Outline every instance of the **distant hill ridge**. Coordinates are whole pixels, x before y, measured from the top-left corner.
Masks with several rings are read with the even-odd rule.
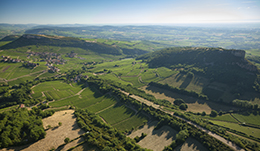
[[[71,47],[75,47],[80,48],[98,53],[104,54],[121,55],[125,54],[126,55],[138,55],[147,53],[147,51],[138,49],[129,49],[112,46],[106,44],[95,42],[84,40],[78,38],[72,37],[57,36],[43,35],[29,34],[25,34],[20,37],[13,40],[15,41],[1,47],[0,48],[3,49],[13,49],[19,47],[33,45],[43,45],[52,46]],[[10,39],[9,36],[4,38],[2,39]]]
[[[1,49],[13,49],[19,47],[33,45],[47,45],[52,46],[71,47],[76,47],[81,48],[86,50],[90,50],[97,53],[111,54],[116,55],[121,55],[124,53],[118,48],[117,48],[99,43],[95,43],[87,42],[78,38],[67,37],[59,36],[54,36],[38,35],[28,34],[24,34],[19,38],[8,44],[1,47]]]

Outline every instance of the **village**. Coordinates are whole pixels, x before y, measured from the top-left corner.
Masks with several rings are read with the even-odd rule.
[[[52,65],[55,64],[65,64],[65,60],[60,57],[60,55],[58,55],[55,53],[41,53],[35,52],[37,53],[32,52],[31,54],[31,51],[27,57],[29,60],[28,56],[40,56],[42,59],[45,55],[47,57],[39,61],[42,62],[46,61],[46,64],[45,64],[49,69],[48,71],[52,73],[58,72],[61,70],[56,67]],[[40,65],[39,63],[34,63],[30,61],[26,61],[21,59],[17,59],[20,57],[14,58],[9,57],[11,56],[2,56],[1,62],[15,63],[19,63],[21,62],[23,67],[30,68],[34,68]],[[55,57],[50,57],[50,56],[54,56]],[[58,58],[53,58],[56,57]]]

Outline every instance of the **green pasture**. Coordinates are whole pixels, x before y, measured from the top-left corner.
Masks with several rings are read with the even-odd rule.
[[[118,123],[122,121],[135,115],[135,112],[132,110],[123,105],[117,104],[116,105],[99,113],[98,115],[99,115],[107,122],[111,125]]]
[[[233,118],[230,114],[225,114],[220,116],[214,117],[212,117],[208,115],[204,116],[199,116],[204,119],[216,120],[229,122],[233,122],[237,123],[238,121]]]
[[[250,127],[244,126],[234,123],[225,122],[221,121],[210,120],[212,123],[222,126],[232,129],[245,133],[249,136],[250,135],[251,135],[255,137],[260,138],[260,129]]]
[[[101,94],[95,89],[92,87],[87,87],[82,91],[80,95],[75,95],[74,93],[75,96],[72,95],[63,99],[52,102],[49,104],[53,107],[59,107],[67,105],[72,105],[79,108],[85,108],[95,104],[105,99],[106,97]]]
[[[140,78],[138,77],[121,77],[122,80],[130,83],[137,87],[140,87],[146,85],[141,83],[140,83],[138,79]]]
[[[49,82],[44,82],[39,84],[32,88],[32,91],[35,93],[31,96],[35,98],[41,97],[42,93],[43,91],[45,95],[50,95],[50,97],[56,100],[58,100],[73,95],[78,92],[82,89],[82,84],[80,85],[76,85],[72,86],[68,84],[61,81],[47,81]]]
[[[246,51],[246,55],[251,55],[260,56],[260,49],[251,49],[249,50],[244,50]]]
[[[174,71],[165,67],[159,67],[161,68],[157,68],[156,73],[159,74],[160,77],[165,78],[166,78],[174,74],[178,73],[178,71]]]
[[[88,110],[94,113],[95,113],[109,107],[110,106],[116,103],[117,101],[116,102],[115,98],[113,98],[108,95],[107,94],[101,102],[97,102],[97,103],[86,108]]]
[[[52,102],[49,103],[50,106],[55,107],[60,107],[70,105],[72,104],[72,101],[76,101],[75,102],[80,99],[78,95],[70,97],[69,97],[65,99],[60,100]]]
[[[37,74],[31,74],[31,75],[16,79],[16,80],[9,81],[8,84],[13,86],[13,85],[22,83],[28,81],[26,80],[31,81],[36,78],[39,73],[35,73]]]
[[[132,84],[129,82],[124,81],[119,78],[113,73],[110,73],[108,74],[99,75],[100,78],[104,79],[108,79],[113,81],[118,82],[125,85]]]
[[[163,80],[156,74],[155,69],[147,69],[146,71],[141,73],[140,76],[142,80],[144,83],[148,83],[152,81],[156,82],[160,80]]]
[[[0,47],[5,45],[13,41],[0,41]]]
[[[26,68],[22,66],[22,63],[9,63],[1,62],[0,65],[0,77],[4,79],[9,80],[13,79],[15,80],[10,81],[9,83],[10,85],[17,84],[18,84],[26,80],[30,80],[34,79],[37,75],[42,73],[45,69],[46,71],[46,66],[41,66],[41,65],[36,67],[32,69],[30,68]],[[14,81],[18,82],[16,83],[12,82]],[[18,78],[18,79],[14,79],[16,78]]]
[[[136,60],[133,59],[127,59],[123,60],[109,62],[105,62],[100,64],[98,64],[93,67],[96,67],[90,70],[93,72],[103,71],[104,69],[113,71],[114,72],[119,72],[119,71],[123,73],[121,74],[126,74],[131,71],[132,63],[132,62]]]
[[[6,50],[0,51],[0,56],[10,56],[10,58],[12,58],[17,59],[19,56],[19,59],[25,59],[26,58],[27,60],[27,54],[22,52],[18,52],[16,51],[20,49],[8,49],[10,50]]]
[[[260,125],[260,115],[255,115],[251,113],[250,115],[246,115],[235,113],[231,115],[235,116],[234,117],[242,123],[250,124],[255,125]]]
[[[39,78],[46,77],[52,77],[58,74],[56,73],[44,72],[46,73],[41,74],[39,77]]]
[[[137,114],[124,121],[118,123],[114,125],[113,126],[118,129],[123,131],[125,130],[129,130],[134,127],[134,128],[139,126],[148,121],[148,118],[142,114],[140,113]]]

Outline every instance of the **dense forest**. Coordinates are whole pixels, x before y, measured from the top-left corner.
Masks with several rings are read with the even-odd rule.
[[[36,141],[45,137],[46,133],[43,127],[42,118],[49,116],[50,116],[55,112],[50,110],[48,111],[43,112],[42,110],[35,107],[36,108],[33,108],[29,111],[25,108],[8,111],[1,113],[0,114],[0,144],[0,148],[5,147],[16,145],[21,145],[31,143]]]

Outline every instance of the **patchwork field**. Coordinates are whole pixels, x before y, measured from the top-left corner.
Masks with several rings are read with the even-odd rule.
[[[61,81],[51,81],[49,82],[44,82],[37,85],[32,88],[33,93],[32,96],[34,98],[39,98],[45,95],[47,97],[49,97],[55,100],[57,100],[68,97],[74,95],[82,89],[83,85],[77,85],[73,86],[68,84]]]
[[[162,80],[178,72],[179,71],[174,71],[170,69],[164,67],[156,68],[150,68],[149,69],[148,64],[140,62],[130,58],[131,59],[126,59],[118,61],[108,62],[107,62],[93,66],[93,69],[91,69],[91,72],[100,73],[100,72],[105,74],[100,75],[101,78],[104,78],[119,82],[123,84],[129,84],[129,83],[137,87],[140,87],[152,81],[157,81]],[[113,73],[107,73],[105,71],[109,71]]]
[[[170,145],[175,138],[175,136],[177,133],[178,132],[174,130],[168,126],[164,126],[161,128],[157,130],[154,130],[154,128],[157,124],[157,121],[152,121],[154,122],[151,122],[139,129],[133,132],[128,136],[131,138],[133,138],[137,136],[141,136],[142,133],[144,133],[148,135],[138,143],[141,147],[151,149],[155,151],[160,151],[164,149],[164,146],[166,146]]]
[[[38,66],[32,69],[23,67],[22,64],[23,63],[8,63],[0,62],[0,82],[8,81],[10,85],[18,84],[27,80],[32,80],[42,73],[47,69],[47,67],[43,65]]]
[[[92,87],[87,87],[78,95],[73,95],[69,97],[62,99],[49,103],[50,106],[55,107],[59,107],[69,105],[73,105],[80,108],[84,108],[89,107],[89,106],[101,101],[106,97],[101,95],[97,90]]]
[[[67,98],[66,98],[51,102],[48,104],[52,107],[60,107],[65,106],[72,105],[78,108],[86,109],[91,112],[95,113],[101,116],[104,120],[104,121],[117,128],[124,131],[125,130],[129,130],[133,128],[137,127],[148,121],[148,118],[141,113],[136,113],[138,112],[134,110],[129,108],[117,101],[114,97],[109,95],[110,94],[103,95],[98,92],[94,87],[87,87],[78,95],[73,95]]]

